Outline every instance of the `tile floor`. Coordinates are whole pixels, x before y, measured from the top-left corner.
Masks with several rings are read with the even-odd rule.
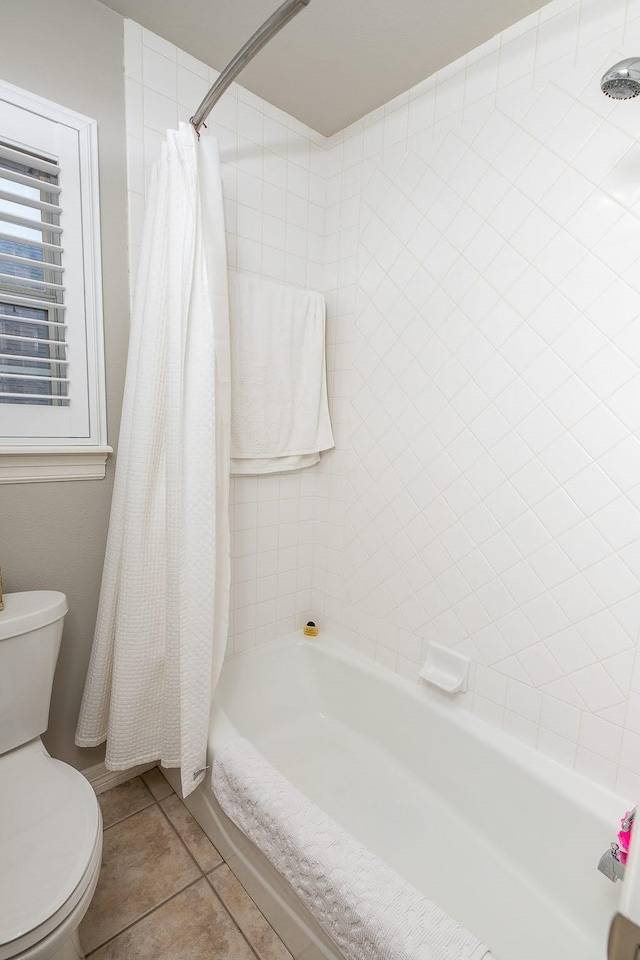
[[[96,892],[79,931],[86,955],[93,960],[277,960],[292,960],[290,954],[157,767],[99,796],[104,820],[103,864]]]

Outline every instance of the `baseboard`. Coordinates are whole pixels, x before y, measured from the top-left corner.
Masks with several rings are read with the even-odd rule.
[[[99,795],[114,787],[126,782],[131,779],[155,767],[157,764],[153,762],[141,765],[124,770],[114,771],[108,770],[103,762],[80,771],[91,784],[96,794]]]

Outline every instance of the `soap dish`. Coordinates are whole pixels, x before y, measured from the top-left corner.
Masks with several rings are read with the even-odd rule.
[[[425,664],[419,672],[420,677],[448,694],[452,694],[466,691],[468,678],[469,658],[441,644],[430,642],[427,648],[427,656]]]

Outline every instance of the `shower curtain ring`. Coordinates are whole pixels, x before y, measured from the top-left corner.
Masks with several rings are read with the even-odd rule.
[[[189,119],[189,123],[193,126],[197,136],[198,140],[200,140],[200,133],[199,126],[203,126],[207,130],[207,125],[203,120],[200,125],[196,125],[194,121],[194,115]]]

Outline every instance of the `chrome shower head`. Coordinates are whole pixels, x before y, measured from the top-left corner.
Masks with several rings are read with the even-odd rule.
[[[601,81],[601,90],[608,96],[615,99],[629,99],[640,95],[640,58],[628,58],[617,63],[604,74]]]

